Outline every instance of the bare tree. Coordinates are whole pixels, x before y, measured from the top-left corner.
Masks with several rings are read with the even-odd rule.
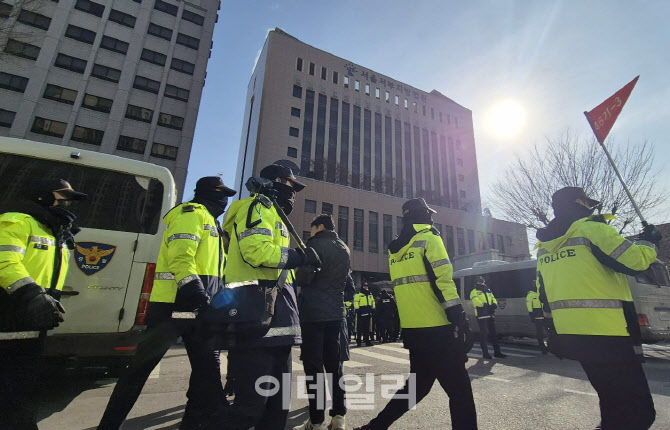
[[[566,186],[582,187],[588,195],[602,202],[602,212],[616,215],[617,219],[611,223],[621,233],[631,234],[638,231],[637,217],[633,207],[601,148],[594,138],[580,140],[567,131],[558,138],[550,139],[543,145],[535,145],[529,153],[522,155],[516,154],[516,160],[505,172],[502,179],[492,185],[492,202],[499,213],[506,219],[523,224],[529,228],[536,229],[546,226],[550,222],[551,196],[556,190]],[[654,147],[646,141],[637,145],[619,145],[611,139],[607,142],[607,147],[644,216],[653,216],[655,210],[667,200],[668,192],[657,184],[658,171],[654,171]]]

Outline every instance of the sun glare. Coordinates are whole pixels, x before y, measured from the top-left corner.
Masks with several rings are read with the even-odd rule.
[[[520,133],[524,125],[526,113],[521,104],[514,100],[503,100],[492,106],[489,112],[487,121],[490,132],[500,137],[508,138],[513,137]]]

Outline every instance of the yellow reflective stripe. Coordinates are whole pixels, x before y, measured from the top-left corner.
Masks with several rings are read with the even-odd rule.
[[[25,255],[26,249],[22,247],[9,245],[0,245],[0,252],[13,252]]]
[[[588,239],[584,237],[572,237],[574,238],[570,238],[560,247],[562,248],[570,246],[579,246],[577,245],[590,246],[592,242]]]
[[[217,228],[214,226],[208,224],[204,224],[203,227],[204,230],[206,230],[210,231],[210,236],[217,237],[218,235]]]
[[[290,326],[288,327],[276,327],[270,328],[268,332],[262,337],[266,338],[270,337],[289,336],[301,335],[301,326]]]
[[[426,282],[430,282],[428,275],[415,275],[411,276],[403,277],[393,280],[393,287],[397,286],[414,283]]]
[[[253,228],[243,232],[238,235],[238,242],[242,241],[245,238],[255,234],[264,235],[268,236],[273,237],[273,233],[270,229],[260,228]]]
[[[569,300],[562,300],[549,303],[550,308],[552,312],[559,309],[583,308],[600,309],[622,309],[622,304],[621,300],[613,299],[573,299]]]
[[[436,268],[445,265],[451,264],[450,259],[447,258],[447,259],[438,260],[434,262],[431,263],[431,267],[434,268]]]
[[[168,237],[167,242],[168,243],[169,243],[174,240],[183,239],[191,240],[195,241],[199,243],[200,242],[200,238],[195,235],[189,234],[181,233],[179,234],[175,234]]]
[[[448,300],[446,301],[441,303],[441,305],[445,310],[449,308],[455,306],[460,305],[462,304],[460,298],[456,299]]]
[[[539,249],[537,253],[537,257],[539,257],[546,254],[550,254],[549,253],[546,249],[541,248],[543,249]]]
[[[190,282],[199,279],[198,275],[189,275],[177,282],[177,286],[180,287],[181,287]]]
[[[283,269],[286,265],[288,261],[288,248],[284,247],[280,247],[281,252],[280,259],[280,260],[277,266],[278,269]]]
[[[31,242],[55,246],[55,240],[45,237],[34,236],[30,236],[28,240],[30,242]]]
[[[634,244],[626,239],[622,244],[617,247],[613,252],[609,254],[610,257],[616,260],[627,250]]]
[[[254,286],[258,285],[258,280],[250,280],[252,281],[247,281],[233,282],[225,284],[224,288],[228,288],[230,289],[242,287],[247,286]]]
[[[410,247],[411,248],[425,248],[427,243],[427,241],[423,240],[419,241],[415,241]]]
[[[154,278],[154,280],[175,280],[174,274],[169,272],[156,272]]]
[[[12,293],[13,292],[20,288],[29,284],[35,283],[34,279],[32,277],[28,276],[20,279],[11,284],[6,288],[8,292]]]

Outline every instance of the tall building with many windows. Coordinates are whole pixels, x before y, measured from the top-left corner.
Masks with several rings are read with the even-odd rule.
[[[0,0],[0,135],[23,138],[108,153],[165,166],[173,172],[180,196],[183,191],[199,105],[212,44],[213,29],[218,18],[219,0],[56,0],[46,1],[18,0]]]
[[[380,280],[388,276],[387,245],[402,229],[401,206],[409,198],[422,197],[439,212],[433,217],[455,267],[469,267],[477,260],[500,259],[512,261],[530,258],[525,226],[482,215],[471,111],[436,91],[426,92],[387,76],[303,43],[279,29],[270,32],[249,83],[240,150],[236,186],[242,190],[247,177],[258,174],[265,165],[276,162],[291,167],[296,174],[305,178],[306,188],[299,195],[291,219],[304,236],[309,236],[309,224],[316,214],[331,213],[335,219],[338,233],[351,249],[353,268],[359,279]]]

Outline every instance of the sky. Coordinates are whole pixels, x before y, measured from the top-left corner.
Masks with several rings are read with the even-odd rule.
[[[661,172],[660,183],[667,189],[670,184],[670,147],[667,142],[670,131],[670,28],[667,23],[670,12],[670,1],[535,1],[489,0],[451,1],[393,0],[342,1],[298,0],[274,1],[247,0],[239,1],[223,0],[214,34],[214,44],[199,112],[184,197],[190,196],[198,177],[220,174],[227,185],[234,182],[248,81],[269,30],[278,27],[308,44],[428,92],[434,89],[472,111],[482,199],[487,202],[491,187],[519,153],[568,131],[585,139],[593,134],[582,112],[592,109],[639,74],[640,79],[609,136],[632,145],[647,140],[655,146],[655,168]],[[518,123],[510,131],[492,119],[497,106],[506,100],[512,104],[505,112],[519,112],[503,124]]]

